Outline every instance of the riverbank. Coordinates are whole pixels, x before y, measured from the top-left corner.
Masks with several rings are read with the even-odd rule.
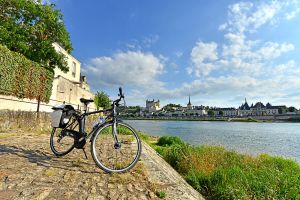
[[[175,169],[197,190],[208,199],[300,199],[300,179],[300,165],[292,160],[266,155],[266,154],[255,157],[238,153],[234,151],[230,151],[222,147],[212,146],[192,146],[184,142],[178,137],[163,136],[156,141],[147,140],[151,146]]]
[[[247,122],[266,123],[285,123],[283,122],[292,123],[300,123],[300,118],[297,117],[293,118],[293,117],[285,119],[258,119],[250,117],[244,118],[175,118],[171,117],[165,118],[158,117],[152,118],[131,117],[129,118],[122,118],[125,120],[145,120],[169,121],[203,121],[222,122]]]

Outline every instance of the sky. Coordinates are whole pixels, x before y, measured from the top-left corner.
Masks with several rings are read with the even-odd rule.
[[[190,94],[192,105],[201,105],[223,107],[239,107],[246,99],[250,104],[260,101],[266,104],[294,106],[300,109],[300,0],[273,1],[261,0],[244,1],[194,0],[183,1],[179,0],[129,0],[125,1],[119,0],[51,0],[46,2],[56,4],[56,8],[61,10],[74,50],[72,54],[82,63],[81,68],[93,92],[100,91],[106,92],[112,99],[116,98],[119,86],[123,87],[127,105],[136,105],[145,106],[146,99],[159,99],[162,105],[173,103],[186,105]]]

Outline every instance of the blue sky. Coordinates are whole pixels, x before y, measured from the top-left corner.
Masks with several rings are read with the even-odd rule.
[[[232,106],[237,107],[247,98],[250,103],[260,101],[264,103],[270,102],[275,105],[284,104],[300,108],[300,27],[300,4],[299,0],[273,1],[209,1],[191,0],[187,1],[171,0],[160,1],[130,0],[126,1],[116,0],[104,1],[100,0],[66,0],[62,1],[52,0],[62,12],[67,29],[70,33],[74,49],[72,54],[82,62],[82,72],[86,75],[93,91],[105,91],[114,99],[119,85],[124,88],[128,104],[145,106],[145,99],[160,99],[163,105],[169,103],[178,103],[185,105],[190,94],[193,104],[226,107]]]

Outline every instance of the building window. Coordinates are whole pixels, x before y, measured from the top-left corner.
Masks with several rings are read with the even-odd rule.
[[[76,63],[74,61],[72,64],[72,76],[75,77],[76,75]]]

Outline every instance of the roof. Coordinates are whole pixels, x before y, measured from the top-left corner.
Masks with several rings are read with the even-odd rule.
[[[247,102],[246,102],[240,106],[239,109],[242,110],[250,110],[250,108]]]
[[[265,108],[266,107],[263,103],[259,102],[258,102],[252,107],[250,108]]]

